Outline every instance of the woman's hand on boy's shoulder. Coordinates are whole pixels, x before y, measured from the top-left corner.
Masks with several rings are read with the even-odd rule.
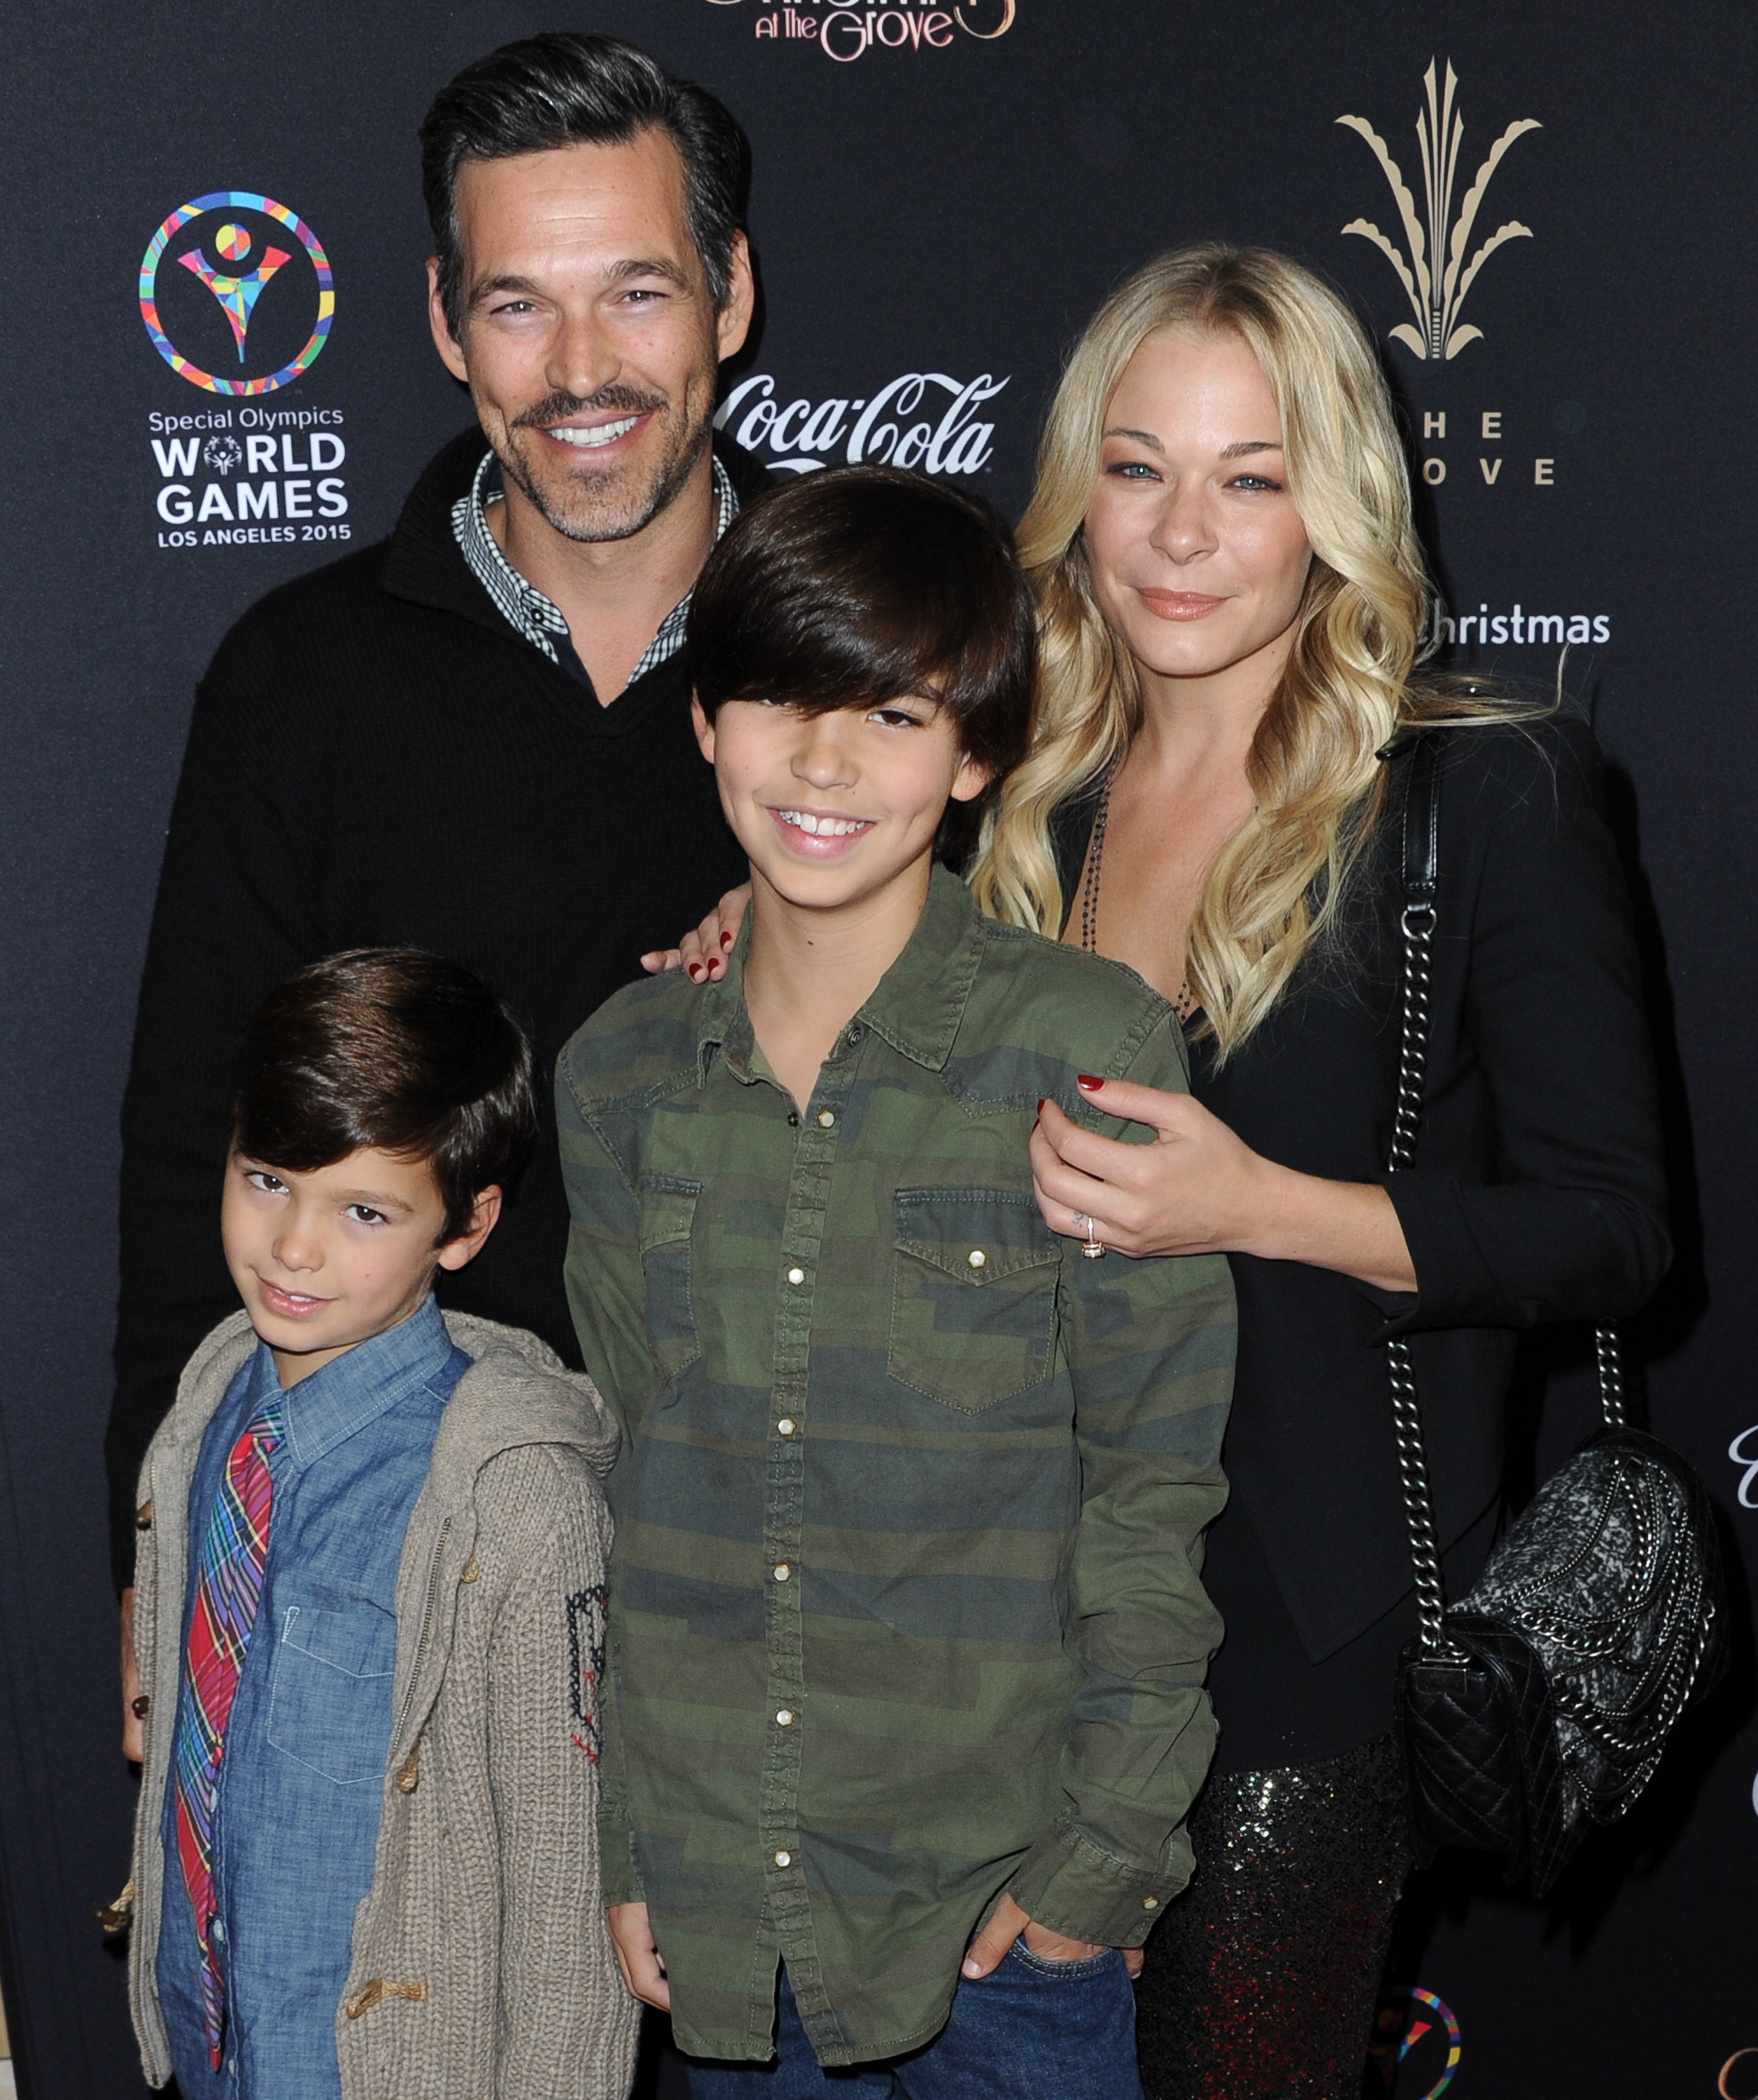
[[[1045,1222],[1062,1236],[1088,1235],[1104,1247],[1132,1257],[1236,1252],[1331,1269],[1388,1293],[1414,1293],[1418,1282],[1402,1225],[1387,1192],[1377,1184],[1334,1181],[1283,1167],[1252,1151],[1224,1123],[1188,1095],[1082,1074],[1077,1081],[1084,1097],[1109,1114],[1152,1127],[1154,1141],[1130,1145],[1083,1129],[1052,1101],[1042,1103],[1029,1144],[1034,1193]]]
[[[725,955],[732,946],[749,905],[751,891],[748,882],[725,893],[696,929],[685,933],[676,948],[651,951],[641,956],[641,968],[650,975],[684,968],[695,982],[716,980],[725,975]]]
[[[1047,1961],[1075,1961],[1086,1960],[1106,1950],[1104,1944],[1069,1938],[1033,1921],[1009,1894],[1003,1891],[991,1917],[969,1945],[961,1970],[964,1979],[975,1981],[989,1976],[1000,1963],[1017,1939],[1023,1939],[1028,1952]],[[1139,1974],[1143,1961],[1141,1948],[1121,1949],[1127,1972],[1133,1978]]]
[[[619,1965],[631,1994],[645,2003],[668,2013],[671,2001],[663,1960],[654,1939],[646,1903],[632,1902],[607,1906],[605,1916]]]
[[[1053,1101],[1042,1103],[1029,1144],[1035,1196],[1047,1224],[1064,1236],[1085,1236],[1089,1228],[1106,1248],[1134,1257],[1248,1250],[1270,1202],[1268,1188],[1280,1171],[1253,1152],[1219,1119],[1188,1094],[1082,1074],[1077,1083],[1083,1097],[1111,1116],[1152,1128],[1153,1142],[1129,1143],[1084,1129]]]

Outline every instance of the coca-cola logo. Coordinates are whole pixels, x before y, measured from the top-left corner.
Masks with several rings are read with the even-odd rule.
[[[774,468],[802,474],[833,464],[886,464],[936,474],[974,474],[982,470],[993,457],[994,424],[980,417],[980,410],[1007,387],[1010,377],[984,373],[965,382],[939,372],[901,373],[868,396],[782,399],[772,374],[749,375],[733,386],[716,418],[716,425]]]

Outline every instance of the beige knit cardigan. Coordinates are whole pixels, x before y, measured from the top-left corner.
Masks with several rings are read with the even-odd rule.
[[[530,1335],[478,1319],[447,1314],[451,1338],[474,1359],[443,1411],[427,1476],[409,1522],[398,1572],[394,1714],[372,1884],[355,1914],[351,1966],[336,2023],[343,2095],[355,2100],[623,2100],[632,2080],[639,2008],[622,1983],[602,1918],[597,1854],[597,1681],[610,1523],[600,1484],[616,1453],[617,1433],[595,1388]],[[172,1750],[188,1556],[187,1502],[204,1431],[256,1340],[242,1312],[217,1328],[195,1352],[142,1470],[134,1637],[147,1698],[145,1765],[134,1837],[130,2000],[148,2082],[163,2087],[173,2070],[155,1979],[160,1932],[187,1922],[180,1886],[166,1890],[160,1822]]]

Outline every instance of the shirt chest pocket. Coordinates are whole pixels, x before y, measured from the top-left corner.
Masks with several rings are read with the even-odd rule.
[[[1060,1249],[1029,1195],[982,1189],[898,1189],[894,1197],[896,1234],[888,1364],[891,1377],[951,1408],[977,1413],[1042,1381],[1049,1374],[1055,1335]]]
[[[702,1183],[654,1174],[642,1174],[637,1183],[641,1209],[640,1251],[643,1274],[647,1334],[661,1383],[668,1383],[701,1355],[692,1298],[692,1234]]]
[[[365,1603],[340,1608],[292,1604],[284,1609],[275,1657],[267,1736],[275,1748],[341,1786],[377,1782],[383,1775],[390,1732],[396,1628],[393,1614]]]

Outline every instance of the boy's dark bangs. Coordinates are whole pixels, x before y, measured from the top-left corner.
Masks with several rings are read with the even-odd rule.
[[[335,1164],[363,1145],[363,1139],[329,1103],[319,1105],[307,1097],[295,1109],[289,1101],[286,1082],[293,1075],[253,1071],[235,1094],[231,1142],[237,1153],[263,1167],[301,1172],[315,1171]]]
[[[955,721],[963,752],[1000,771],[1016,762],[1026,747],[1035,646],[1032,604],[1000,517],[965,494],[897,469],[858,467],[829,470],[771,492],[743,511],[708,560],[691,602],[688,642],[695,690],[707,715],[729,699],[775,701],[815,714],[922,695],[936,700]]]
[[[698,686],[715,685],[714,701],[768,699],[815,714],[919,695],[934,699],[956,712],[968,683],[957,637],[941,631],[931,607],[919,606],[912,615],[899,604],[875,604],[870,593],[836,590],[817,577],[800,580],[795,589],[779,589],[747,627],[743,622],[716,666],[697,665]]]
[[[363,1114],[355,1105],[338,1099],[325,1075],[290,1062],[280,1069],[258,1066],[245,1075],[235,1094],[232,1143],[238,1152],[266,1167],[310,1173],[334,1165],[356,1150],[372,1149],[414,1164],[429,1164],[446,1149],[456,1110],[412,1115],[394,1111]]]

